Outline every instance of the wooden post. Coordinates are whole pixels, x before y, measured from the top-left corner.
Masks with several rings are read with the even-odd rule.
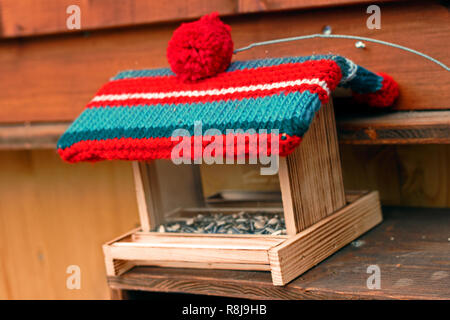
[[[279,177],[287,231],[288,235],[294,235],[333,213],[345,205],[345,195],[343,183],[333,106],[331,101],[323,105],[316,115],[300,146],[290,156],[280,158]]]
[[[147,232],[154,228],[161,223],[161,214],[159,189],[158,185],[156,168],[154,162],[141,165],[138,161],[133,161],[133,169],[138,208],[142,231]]]

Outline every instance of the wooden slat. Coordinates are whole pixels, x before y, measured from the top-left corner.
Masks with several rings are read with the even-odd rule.
[[[61,36],[7,40],[0,42],[0,123],[45,121],[71,121],[78,115],[100,87],[111,77],[121,70],[163,67],[169,66],[166,59],[166,45],[178,23],[123,30],[96,32],[85,35],[76,34]],[[349,7],[345,9],[330,9],[317,11],[274,13],[263,15],[253,15],[224,19],[232,28],[232,35],[236,47],[241,47],[252,42],[320,32],[325,24],[331,25],[334,33],[352,34],[371,37],[412,47],[429,55],[449,65],[448,42],[441,39],[447,39],[450,31],[447,8],[435,3],[429,3],[425,6],[414,2],[407,5],[400,3],[382,5],[382,28],[378,30],[367,30],[364,7]],[[335,53],[343,55],[370,70],[390,73],[401,86],[401,95],[396,107],[401,110],[418,109],[450,109],[450,73],[429,61],[409,53],[379,45],[367,43],[365,50],[355,48],[353,40],[342,40],[314,39],[306,41],[286,43],[256,48],[236,55],[234,60],[244,60],[256,58],[307,55],[314,53]]]
[[[158,181],[158,176],[154,162],[146,163],[140,163],[136,161],[133,161],[133,171],[135,183],[135,187],[141,227],[143,231],[147,232],[156,227],[163,222],[162,211],[160,200],[160,193]]]
[[[111,247],[107,245],[103,245],[103,251],[105,263],[106,274],[109,276],[118,276],[124,273],[135,266],[135,265],[134,261],[130,260],[124,260],[114,259],[112,256],[111,251]]]
[[[365,114],[341,116],[337,117],[337,128],[339,143],[351,145],[381,145],[404,144],[450,144],[450,111],[443,110],[441,111],[426,111],[388,112],[378,115]],[[54,123],[32,123],[0,124],[0,150],[25,149],[55,149],[57,141],[71,123],[65,122],[56,122]]]
[[[112,276],[120,275],[136,265],[148,265],[170,267],[210,268],[219,269],[263,270],[269,271],[267,251],[271,248],[285,241],[286,237],[266,237],[262,236],[256,237],[226,237],[219,235],[192,235],[162,234],[143,232],[139,232],[135,230],[103,245],[107,275]]]
[[[241,239],[245,240],[249,238],[260,239],[258,238],[282,239],[286,239],[290,236],[286,235],[278,235],[274,236],[270,235],[245,234],[212,234],[204,233],[194,234],[174,233],[168,232],[164,233],[156,232],[136,232],[133,237],[139,238],[148,236],[153,237],[170,237],[175,238],[187,236],[191,237],[202,238],[209,238],[207,237],[216,238],[224,238]]]
[[[197,262],[183,261],[179,262],[175,261],[146,261],[138,260],[133,263],[137,266],[148,266],[150,265],[159,267],[176,268],[184,268],[207,269],[230,270],[241,270],[264,271],[270,271],[270,264],[261,264],[239,263],[230,263],[208,262]]]
[[[345,144],[442,144],[446,144],[450,143],[450,111],[425,111],[421,112],[400,112],[388,113],[372,116],[368,115],[348,116],[338,118],[338,128],[339,142]]]
[[[269,236],[251,237],[226,237],[222,236],[216,237],[210,234],[204,236],[188,235],[167,236],[166,234],[161,235],[148,233],[137,233],[132,236],[134,242],[144,243],[148,246],[163,247],[172,248],[170,247],[187,248],[201,248],[234,249],[262,250],[266,250],[286,240],[286,238],[273,238]]]
[[[141,170],[138,161],[133,161],[132,164],[136,195],[137,199],[138,209],[139,213],[139,217],[142,230],[148,232],[151,228],[151,223],[154,228],[155,224],[150,221],[155,218],[152,215],[153,211],[151,207],[152,207],[152,203],[148,203],[146,192],[146,189],[148,193],[148,182],[141,172]]]
[[[228,249],[212,248],[208,249],[202,248],[185,248],[148,245],[145,243],[117,242],[109,247],[110,255],[113,259],[124,260],[172,261],[183,262],[183,261],[213,263],[234,263],[238,264],[242,263],[259,264],[268,264],[267,250],[251,249]]]
[[[333,105],[331,101],[318,111],[308,131],[303,138],[302,145],[286,158],[280,158],[279,176],[287,231],[289,235],[294,235],[331,214],[345,205],[345,196],[334,118]]]
[[[382,221],[378,192],[372,192],[364,196],[330,216],[316,223],[309,228],[290,238],[279,245],[269,250],[269,259],[271,267],[272,278],[274,285],[284,285],[320,262]]]
[[[450,209],[411,208],[401,207],[383,207],[383,223],[339,251],[284,287],[273,286],[270,273],[262,272],[222,270],[206,270],[142,267],[135,268],[119,277],[108,277],[108,282],[111,287],[127,290],[188,293],[251,299],[288,299],[292,300],[319,299],[450,299],[450,287],[448,283],[450,272],[450,256],[448,236],[448,227],[450,223]],[[367,288],[367,280],[372,274],[366,272],[369,265],[378,265],[381,271],[381,288],[376,290]]]
[[[0,37],[6,38],[41,35],[45,34],[70,32],[66,25],[67,14],[65,9],[70,5],[79,5],[81,12],[81,30],[87,30],[126,26],[170,21],[192,19],[211,12],[216,11],[223,15],[231,15],[255,12],[265,12],[291,9],[324,7],[372,2],[368,0],[274,0],[265,1],[245,0],[232,1],[228,0],[183,0],[161,1],[135,0],[120,1],[114,0],[98,0],[94,1],[72,0],[1,0],[0,5]]]
[[[6,124],[0,125],[0,150],[41,149],[55,149],[57,141],[59,138],[69,126],[69,122],[57,122],[55,123],[28,123]]]

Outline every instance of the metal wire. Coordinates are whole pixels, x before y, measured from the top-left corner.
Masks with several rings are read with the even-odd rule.
[[[392,47],[406,51],[420,56],[439,65],[447,71],[450,71],[450,68],[443,63],[423,53],[407,47],[385,41],[364,37],[354,36],[348,35],[328,34],[313,34],[309,35],[277,39],[266,41],[261,42],[253,43],[245,47],[234,50],[234,54],[244,51],[248,50],[255,47],[286,42],[316,38],[334,38],[356,40],[360,40],[384,45]]]

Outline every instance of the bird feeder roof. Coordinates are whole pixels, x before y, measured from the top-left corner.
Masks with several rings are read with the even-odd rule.
[[[196,138],[210,137],[199,141],[202,151],[218,136],[226,137],[229,130],[242,130],[241,134],[255,135],[258,141],[266,131],[268,139],[276,139],[279,143],[278,153],[282,156],[288,155],[299,145],[320,106],[329,100],[331,92],[338,86],[350,88],[357,98],[375,106],[384,106],[392,103],[398,93],[392,90],[385,94],[389,84],[395,83],[390,76],[373,73],[343,57],[332,55],[319,55],[304,57],[291,57],[232,62],[226,71],[213,77],[194,82],[182,82],[169,68],[122,71],[101,88],[79,116],[57,142],[58,152],[63,159],[69,162],[107,160],[137,160],[170,159],[182,136],[191,140],[194,147]],[[223,147],[215,151],[225,153],[225,149],[232,148],[239,154],[248,154],[254,146],[246,139],[228,145],[223,138]],[[199,123],[202,129],[198,133]]]

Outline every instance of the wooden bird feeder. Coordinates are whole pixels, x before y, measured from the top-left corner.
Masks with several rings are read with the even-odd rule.
[[[202,203],[201,189],[195,175],[195,165],[174,166],[168,161],[134,162],[133,166],[138,206],[141,226],[103,245],[107,276],[118,276],[136,265],[170,267],[250,270],[271,271],[273,285],[284,285],[323,260],[382,221],[378,192],[344,192],[333,106],[330,101],[319,110],[300,146],[289,156],[280,158],[279,171],[281,202],[270,207],[263,207],[247,202],[243,205],[209,206]],[[158,226],[168,221],[193,216],[201,212],[220,212],[224,214],[233,214],[244,210],[249,213],[263,211],[285,215],[286,235],[186,233],[158,232]]]

